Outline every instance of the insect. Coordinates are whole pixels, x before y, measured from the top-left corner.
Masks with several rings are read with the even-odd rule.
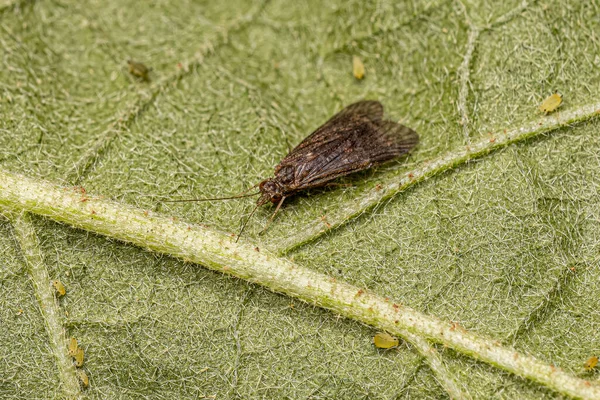
[[[363,79],[365,73],[365,69],[364,65],[361,60],[358,56],[353,56],[353,74],[356,79],[361,80]]]
[[[69,341],[68,350],[68,354],[73,357],[75,357],[78,347],[78,343],[76,338],[72,337],[71,337]]]
[[[399,345],[399,340],[396,338],[388,334],[389,333],[380,332],[375,335],[373,339],[374,343],[374,345],[378,348],[387,349],[391,348],[396,347]]]
[[[144,81],[149,81],[149,72],[152,70],[143,64],[132,60],[128,60],[127,62],[129,67],[129,70],[130,74],[139,78]]]
[[[89,378],[87,374],[84,370],[77,370],[77,375],[81,384],[83,388],[87,388],[89,385]]]
[[[75,353],[74,357],[76,366],[79,367],[83,366],[84,360],[84,351],[82,348],[78,348]]]
[[[597,366],[599,359],[597,356],[592,356],[584,363],[584,367],[586,371],[591,371]]]
[[[560,93],[556,92],[545,99],[539,107],[540,111],[542,111],[547,114],[552,112],[556,110],[562,103],[562,96]]]
[[[335,179],[385,163],[411,151],[418,144],[419,137],[415,131],[401,124],[383,119],[383,105],[377,101],[360,101],[346,107],[317,129],[287,154],[275,168],[274,177],[266,179],[237,196],[209,199],[196,199],[168,200],[171,202],[222,200],[260,195],[255,207],[241,229],[238,239],[257,208],[269,202],[277,205],[263,231],[266,230],[286,199],[306,190],[325,186]],[[259,191],[251,194],[243,194],[258,186]]]
[[[53,287],[54,287],[57,294],[60,297],[64,296],[66,293],[66,289],[63,283],[59,280],[54,280],[52,283]]]

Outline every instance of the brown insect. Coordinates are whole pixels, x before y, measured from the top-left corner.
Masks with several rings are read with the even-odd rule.
[[[131,60],[127,61],[129,67],[129,71],[131,75],[135,76],[146,82],[150,80],[149,78],[149,74],[152,68],[148,68],[145,64]]]
[[[269,202],[276,204],[275,210],[263,231],[266,230],[286,199],[306,190],[325,186],[335,179],[382,164],[407,153],[415,147],[419,139],[417,133],[411,129],[398,123],[383,119],[383,105],[377,101],[360,101],[346,107],[306,138],[285,157],[275,168],[274,177],[269,178],[250,188],[249,190],[258,186],[259,191],[251,194],[241,194],[236,196],[211,199],[195,199],[173,200],[168,202],[221,200],[260,195],[255,208],[242,226],[238,239],[257,208]]]

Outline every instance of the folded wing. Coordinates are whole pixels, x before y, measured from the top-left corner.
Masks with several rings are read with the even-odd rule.
[[[361,101],[347,107],[333,117],[290,152],[275,169],[276,173],[284,167],[287,172],[291,166],[294,170],[294,180],[293,187],[306,188],[320,186],[337,177],[342,176],[365,169],[385,162],[407,153],[418,143],[418,135],[413,130],[395,122],[382,120],[383,112],[383,106],[377,101]]]

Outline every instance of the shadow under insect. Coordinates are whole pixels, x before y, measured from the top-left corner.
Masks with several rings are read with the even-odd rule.
[[[210,199],[194,199],[172,200],[171,202],[224,200],[245,197],[259,196],[256,205],[244,223],[236,240],[241,236],[248,222],[260,206],[271,202],[276,207],[262,232],[267,229],[285,201],[302,193],[331,186],[339,186],[340,182],[332,182],[339,178],[377,166],[407,154],[417,145],[419,138],[416,132],[405,126],[395,122],[383,119],[383,106],[377,101],[360,101],[345,108],[312,133],[286,155],[282,161],[275,167],[274,176],[264,180],[238,195],[229,197]],[[247,193],[257,188],[258,192]]]

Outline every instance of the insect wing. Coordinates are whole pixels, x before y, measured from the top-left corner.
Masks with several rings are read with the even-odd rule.
[[[324,124],[307,137],[286,156],[279,165],[288,164],[300,157],[301,158],[317,149],[322,145],[333,141],[340,140],[339,135],[335,135],[336,132],[343,133],[339,130],[348,125],[348,121],[354,119],[358,120],[364,118],[374,122],[382,121],[383,113],[383,107],[381,103],[377,101],[360,101],[349,105],[331,118]]]
[[[298,188],[306,188],[320,186],[337,177],[359,171],[395,158],[410,151],[418,143],[418,135],[412,130],[395,122],[382,120],[383,108],[379,102],[371,101],[363,101],[349,106],[336,115],[297,146],[276,168],[276,172],[285,167],[294,169],[294,186]]]

